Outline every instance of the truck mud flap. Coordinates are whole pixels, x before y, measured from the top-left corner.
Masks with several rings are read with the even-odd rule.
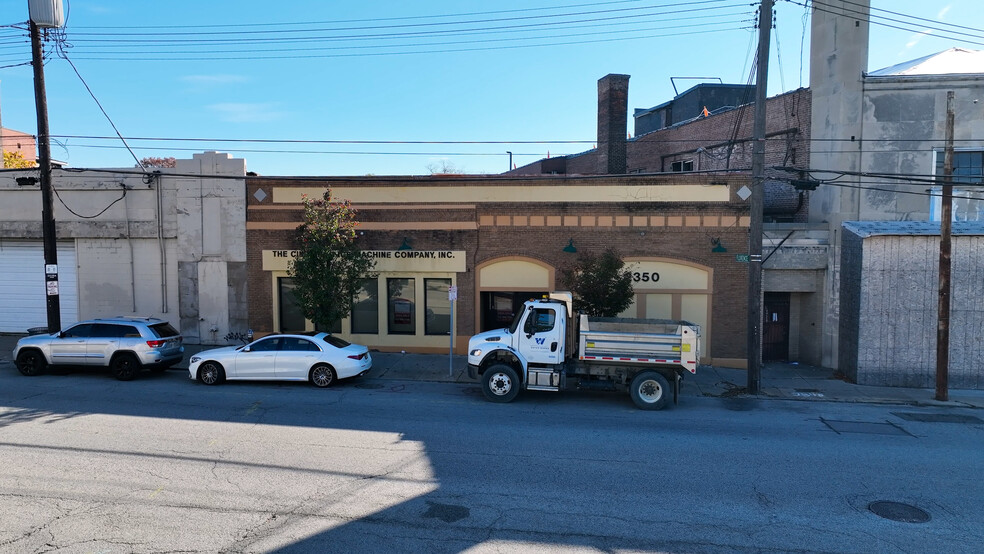
[[[673,399],[675,407],[678,404],[680,390],[680,386],[682,379],[681,375],[678,373],[676,373],[675,376],[673,388],[674,388],[674,397]]]

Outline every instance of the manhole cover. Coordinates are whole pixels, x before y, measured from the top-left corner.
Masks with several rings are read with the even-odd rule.
[[[364,389],[381,389],[385,386],[381,384],[372,383],[364,383],[355,385],[355,388]]]
[[[906,523],[925,523],[931,520],[930,514],[914,506],[908,504],[890,501],[877,501],[869,504],[868,509],[873,513],[883,518]]]
[[[958,414],[952,414],[930,413],[929,414],[904,412],[901,413],[897,412],[894,415],[908,421],[926,422],[933,423],[950,423],[973,424],[979,424],[984,423],[981,419],[975,416]]]
[[[848,433],[891,435],[903,435],[912,436],[906,431],[900,427],[891,423],[863,422],[830,420],[823,418],[819,419],[832,430],[839,434]]]

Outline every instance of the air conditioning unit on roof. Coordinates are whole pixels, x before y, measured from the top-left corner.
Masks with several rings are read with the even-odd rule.
[[[38,27],[47,28],[64,26],[64,17],[63,4],[62,0],[29,0],[29,13],[31,21],[35,23]]]

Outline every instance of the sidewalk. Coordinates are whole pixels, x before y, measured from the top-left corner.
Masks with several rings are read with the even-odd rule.
[[[765,363],[762,368],[761,393],[758,398],[806,401],[891,404],[984,409],[984,390],[950,390],[948,402],[936,401],[934,389],[870,386],[853,384],[836,377],[833,370],[792,363]],[[376,379],[478,384],[467,375],[467,357],[457,354],[449,359],[448,354],[405,354],[373,351],[373,367],[365,379]],[[686,374],[681,387],[681,396],[734,398],[749,397],[745,392],[747,376],[744,370],[701,365],[696,375]],[[12,351],[20,335],[0,335],[0,371],[13,371]],[[193,354],[208,348],[197,345],[186,345],[185,359],[174,368],[187,368],[187,362]]]

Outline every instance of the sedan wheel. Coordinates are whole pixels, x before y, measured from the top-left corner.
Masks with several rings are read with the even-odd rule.
[[[323,388],[330,387],[337,380],[334,370],[329,366],[325,364],[320,364],[311,369],[310,380],[316,387]]]
[[[224,377],[224,370],[218,362],[207,361],[200,365],[198,372],[198,380],[205,385],[215,385],[222,381]]]

